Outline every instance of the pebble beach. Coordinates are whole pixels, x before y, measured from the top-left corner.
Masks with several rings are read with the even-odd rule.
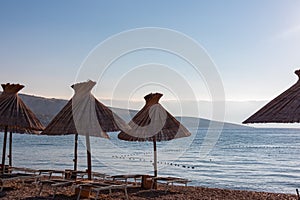
[[[265,192],[246,191],[240,190],[233,190],[213,188],[186,186],[174,186],[165,191],[165,186],[159,185],[157,190],[146,190],[139,187],[131,188],[128,189],[128,195],[130,200],[143,200],[148,199],[159,200],[157,199],[166,200],[184,200],[188,199],[195,200],[298,200],[296,194],[271,193]],[[73,200],[78,199],[73,186],[58,188],[55,198],[53,198],[53,189],[49,186],[45,186],[41,194],[39,194],[39,187],[35,184],[28,182],[23,183],[12,181],[6,183],[4,190],[0,194],[0,200],[46,200],[50,199],[61,200]],[[114,190],[111,195],[106,191],[101,192],[100,199],[110,199],[119,200],[126,199],[123,191]]]

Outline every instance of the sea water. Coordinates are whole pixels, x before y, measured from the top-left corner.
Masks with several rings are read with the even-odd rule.
[[[200,149],[207,145],[204,141],[207,134],[207,129],[193,129],[190,137],[164,142],[157,142],[158,168],[158,174],[162,176],[175,176],[193,180],[189,185],[234,189],[287,193],[295,193],[295,189],[300,187],[300,130],[294,129],[225,129],[221,131],[220,137],[214,139],[213,146],[207,146],[206,155],[200,154]],[[110,140],[102,138],[91,138],[91,144],[93,171],[105,173],[109,175],[126,174],[153,174],[153,144],[149,142],[134,142],[122,141],[117,138],[117,133],[109,133]],[[18,134],[13,134],[13,166],[40,169],[73,169],[74,135],[58,136],[49,136]],[[78,170],[86,170],[86,158],[85,137],[80,135],[78,151]],[[2,151],[3,134],[0,134],[0,147]]]

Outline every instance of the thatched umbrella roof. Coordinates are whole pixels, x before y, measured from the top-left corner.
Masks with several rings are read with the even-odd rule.
[[[1,84],[3,91],[0,97],[0,131],[4,132],[4,136],[2,158],[2,168],[4,171],[5,160],[6,148],[7,132],[10,132],[9,151],[9,165],[12,165],[12,132],[19,133],[37,133],[45,128],[43,126],[38,119],[30,109],[23,102],[18,95],[18,92],[25,86],[18,84],[12,84],[8,83],[6,84]]]
[[[52,120],[41,134],[48,135],[67,135],[72,134],[87,135],[91,136],[109,138],[106,132],[120,131],[123,127],[124,129],[128,128],[124,120],[114,113],[106,106],[97,100],[91,93],[92,88],[95,86],[96,82],[90,81],[79,83],[70,86],[74,89],[75,93],[74,95],[62,109]]]
[[[6,84],[1,84],[3,91],[0,97],[0,131],[4,131],[6,126],[8,131],[16,133],[31,133],[45,129],[43,126],[34,114],[24,103],[18,95],[18,92],[25,86],[18,84],[12,84],[8,83]]]
[[[300,70],[296,70],[295,73],[298,77],[299,78],[297,82],[292,86],[274,99],[267,104],[251,116],[246,120],[242,123],[299,123],[300,121]]]
[[[46,135],[62,135],[75,134],[74,170],[77,170],[77,145],[78,135],[86,135],[86,141],[88,157],[88,167],[89,177],[90,179],[91,167],[91,161],[89,136],[101,137],[105,138],[109,138],[106,132],[119,131],[122,129],[127,130],[129,126],[120,117],[115,114],[107,107],[103,104],[98,101],[91,93],[92,88],[95,86],[96,82],[90,81],[79,83],[70,86],[74,89],[75,93],[71,100],[67,103],[65,107],[58,113],[41,134]]]
[[[178,138],[187,137],[191,135],[189,131],[167,111],[160,105],[159,100],[163,95],[159,93],[150,93],[143,98],[147,101],[145,105],[133,118],[129,123],[129,126],[132,128],[126,132],[123,131],[119,133],[118,138],[122,140],[131,141],[152,141],[154,145],[154,175],[157,176],[156,141],[166,141]]]

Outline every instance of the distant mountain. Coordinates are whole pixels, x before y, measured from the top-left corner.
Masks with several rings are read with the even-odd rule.
[[[51,98],[47,98],[30,95],[24,94],[19,94],[20,97],[24,102],[36,115],[45,126],[49,123],[58,112],[67,104],[67,100]],[[188,128],[206,128],[212,125],[219,125],[223,123],[219,122],[201,118],[191,117],[176,117],[182,124]],[[114,112],[124,119],[128,123],[132,117],[137,113],[137,110],[130,110],[119,108],[111,108]],[[231,123],[224,123],[223,128],[228,129],[244,129],[249,127]]]

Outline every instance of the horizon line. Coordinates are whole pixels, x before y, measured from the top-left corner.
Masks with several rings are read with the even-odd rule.
[[[225,102],[266,102],[271,100],[273,99],[267,99],[269,100],[263,99],[243,99],[245,100],[237,99],[239,100],[231,99],[225,99]],[[17,94],[32,96],[49,99],[65,100],[69,100],[73,97],[72,96],[68,99],[64,97],[60,97],[58,96],[54,97],[44,96],[36,94],[20,93]],[[128,101],[127,99],[120,99],[102,98],[98,98],[98,97],[94,95],[97,99],[99,99],[103,101]],[[190,99],[184,99],[180,101],[187,101],[185,102],[191,101],[195,101],[199,102],[203,101],[208,102],[213,102],[213,101],[205,99],[196,99],[198,100]],[[169,101],[167,102],[174,101],[179,101],[176,99],[162,99],[161,102],[164,102]],[[136,99],[130,100],[130,102],[135,102],[144,101],[143,97],[140,99]],[[1,94],[3,92],[1,91],[0,91]],[[214,102],[218,102],[220,101],[216,101]]]

